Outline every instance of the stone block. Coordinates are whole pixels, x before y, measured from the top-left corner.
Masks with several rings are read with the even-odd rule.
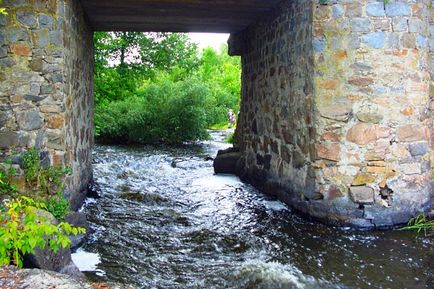
[[[397,132],[398,140],[403,142],[407,142],[420,141],[428,140],[428,133],[426,128],[421,126],[409,124],[410,125],[403,125],[398,127]]]
[[[358,3],[350,3],[346,4],[346,11],[345,15],[348,17],[361,17],[362,15],[362,8],[363,6]]]
[[[419,49],[422,49],[426,47],[428,42],[427,38],[421,35],[418,35],[416,38],[416,44]]]
[[[319,107],[319,112],[322,117],[333,120],[345,122],[349,120],[350,115],[352,111],[352,105],[349,103],[337,103],[339,104],[334,104],[329,106]]]
[[[354,18],[350,20],[351,31],[354,32],[367,32],[371,31],[371,20],[367,18]]]
[[[53,18],[51,16],[47,15],[43,15],[39,16],[39,24],[41,28],[45,28],[52,29],[53,27]]]
[[[61,115],[53,115],[47,119],[47,127],[50,128],[55,129],[59,129],[63,127],[64,127],[65,121],[64,117]]]
[[[339,4],[336,4],[332,6],[332,14],[333,18],[339,18],[343,16],[345,11],[343,6]]]
[[[401,164],[400,167],[400,171],[406,175],[422,174],[421,164],[419,163],[411,163],[409,164]]]
[[[393,19],[392,24],[393,32],[407,32],[408,30],[408,21],[406,18],[402,18],[398,17]]]
[[[30,42],[30,36],[29,32],[25,29],[21,28],[9,28],[7,31],[8,39],[10,43],[14,43],[20,41]]]
[[[363,123],[359,123],[350,128],[347,134],[347,141],[355,143],[359,145],[365,145],[376,141],[381,138],[385,138],[389,137],[391,132],[389,128],[384,127],[377,125]]]
[[[313,46],[314,50],[316,53],[320,53],[324,51],[326,47],[326,39],[323,37],[320,38],[316,37],[313,40]]]
[[[409,144],[409,150],[411,155],[414,156],[422,156],[428,153],[429,149],[428,144],[425,142],[421,142],[423,143],[415,143]]]
[[[358,173],[355,177],[352,183],[353,186],[360,186],[372,183],[374,183],[376,179],[372,174],[364,173]]]
[[[337,162],[340,160],[340,144],[336,143],[329,144],[325,144],[321,143],[322,144],[315,144],[316,153],[318,157],[319,158]]]
[[[59,31],[52,31],[48,34],[50,34],[50,40],[51,44],[59,46],[62,46],[63,44],[63,37],[61,32]]]
[[[386,35],[384,32],[372,32],[362,36],[362,43],[364,43],[370,47],[373,48],[378,49],[383,48],[385,43]]]
[[[20,129],[27,131],[37,130],[43,126],[44,120],[40,113],[39,112],[35,110],[30,110],[32,111],[18,112],[17,115],[17,122]]]
[[[368,123],[378,124],[383,118],[383,116],[375,112],[362,111],[362,112],[357,113],[356,115],[359,120],[359,121],[363,122]]]
[[[12,53],[18,56],[31,56],[32,52],[32,50],[30,46],[26,43],[15,43],[17,44],[12,44],[10,45],[10,49]]]
[[[400,2],[393,2],[385,5],[386,14],[388,17],[407,16],[411,16],[411,8],[409,4],[408,3]]]
[[[352,186],[350,189],[350,196],[353,202],[360,204],[373,204],[374,202],[374,191],[372,188],[365,186]]]
[[[34,45],[40,48],[43,48],[50,44],[50,40],[49,31],[48,29],[38,29],[40,30],[36,30],[32,31],[32,40]]]
[[[403,33],[401,37],[400,42],[403,48],[409,48],[409,49],[417,47],[416,46],[416,36],[412,33]]]
[[[384,17],[385,15],[384,3],[382,2],[371,2],[373,3],[368,3],[366,6],[366,13],[368,16],[375,17]]]
[[[24,25],[30,28],[36,28],[37,26],[37,22],[36,17],[34,13],[24,12],[17,12],[16,15],[18,21]]]
[[[6,149],[9,148],[14,147],[19,145],[19,136],[17,132],[11,131],[0,131],[0,148]]]

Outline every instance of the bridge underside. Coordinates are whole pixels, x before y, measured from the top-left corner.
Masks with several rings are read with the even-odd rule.
[[[53,163],[72,167],[73,174],[68,178],[67,191],[76,209],[84,197],[83,191],[92,177],[91,153],[93,142],[93,76],[92,31],[99,30],[185,31],[231,32],[230,53],[242,56],[242,103],[237,132],[242,157],[237,165],[238,175],[269,193],[277,196],[296,209],[306,214],[329,222],[344,223],[359,227],[381,227],[405,222],[419,211],[428,211],[433,201],[432,181],[433,149],[431,86],[433,54],[433,13],[429,0],[405,0],[386,2],[337,0],[321,6],[317,0],[282,1],[242,0],[203,1],[141,0],[23,0],[19,1],[5,0],[10,15],[0,17],[0,147],[4,154],[34,146]]]
[[[231,33],[241,31],[259,19],[267,15],[275,9],[280,0],[220,0],[216,1],[198,0],[163,0],[125,0],[121,1],[117,0],[82,0],[82,4],[89,19],[90,24],[93,29],[99,31],[113,31],[117,30],[130,31],[186,32],[220,32]]]

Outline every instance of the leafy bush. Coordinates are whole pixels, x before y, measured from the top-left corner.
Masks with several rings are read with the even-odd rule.
[[[56,253],[61,247],[66,249],[70,244],[70,240],[67,235],[85,234],[85,229],[71,226],[70,224],[62,222],[56,225],[51,223],[50,218],[37,211],[46,208],[44,204],[36,202],[29,198],[25,197],[20,198],[7,202],[5,210],[0,211],[0,266],[14,264],[20,268],[24,265],[22,260],[24,255],[30,253],[34,253],[35,248],[44,248],[48,245]]]
[[[64,176],[71,171],[63,167],[42,167],[38,151],[34,148],[30,148],[22,154],[21,161],[21,166],[24,172],[25,181],[28,192],[20,192],[11,182],[16,172],[15,168],[11,164],[11,160],[6,160],[0,170],[0,200],[7,198],[14,198],[20,195],[29,196],[45,204],[45,209],[57,218],[62,219],[69,213],[69,201],[63,197],[64,180]]]
[[[178,144],[187,141],[194,141],[207,138],[205,102],[208,91],[207,87],[198,83],[193,79],[177,82],[164,81],[150,85],[141,92],[140,96],[132,97],[122,101],[113,102],[103,107],[97,107],[95,119],[95,123],[98,130],[98,135],[100,140],[108,142],[127,142],[150,143],[163,142],[171,144]]]

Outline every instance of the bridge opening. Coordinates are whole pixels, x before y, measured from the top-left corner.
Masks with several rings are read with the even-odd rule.
[[[149,143],[181,144],[208,138],[207,128],[228,128],[227,116],[230,111],[234,116],[239,110],[241,76],[240,57],[229,57],[227,51],[227,34],[223,36],[223,42],[202,42],[203,50],[199,51],[198,43],[191,40],[188,34],[176,33],[94,32],[95,62],[94,86],[95,106],[95,132],[96,141],[114,143]],[[202,37],[218,38],[219,34],[202,35]],[[230,121],[229,126],[235,125]],[[213,43],[217,48],[212,48]]]

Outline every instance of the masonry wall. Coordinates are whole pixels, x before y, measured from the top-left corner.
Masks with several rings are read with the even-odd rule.
[[[240,117],[237,128],[243,157],[239,163],[240,176],[270,193],[278,195],[293,204],[292,199],[299,199],[304,194],[313,195],[315,187],[313,171],[309,163],[313,161],[315,132],[313,81],[312,6],[310,1],[284,1],[275,14],[254,25],[238,36],[234,35],[230,52],[242,54],[242,99]]]
[[[429,22],[431,1],[372,1],[342,1],[320,5],[318,1],[283,1],[279,14],[256,24],[233,38],[233,50],[243,56],[243,86],[241,127],[238,131],[241,149],[244,156],[239,167],[240,175],[268,192],[277,195],[302,213],[333,223],[345,223],[360,227],[380,227],[403,223],[420,211],[428,211],[433,202],[430,157],[432,145],[432,112],[430,108]]]
[[[80,7],[79,1],[69,0],[32,1],[28,0],[8,0],[3,3],[8,9],[8,15],[0,17],[0,147],[3,158],[15,150],[20,151],[35,146],[46,163],[71,167],[74,171],[67,181],[67,195],[75,199],[80,191],[91,178],[90,151],[92,140],[90,129],[92,122],[92,36]]]

